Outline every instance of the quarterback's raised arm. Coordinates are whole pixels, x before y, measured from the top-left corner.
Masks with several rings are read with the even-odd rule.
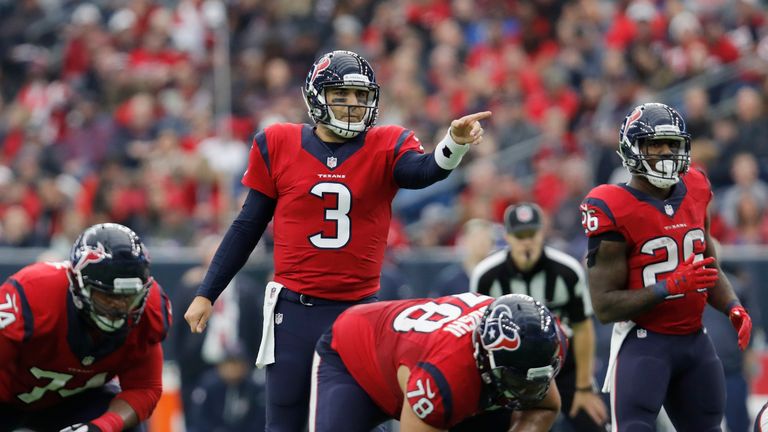
[[[488,118],[493,114],[489,111],[475,113],[453,120],[450,127],[445,136],[437,145],[433,153],[425,154],[414,151],[407,151],[397,160],[394,171],[394,179],[399,187],[407,189],[418,189],[426,187],[438,181],[445,179],[459,164],[472,145],[479,145],[482,141],[484,132],[480,121]]]
[[[469,151],[470,145],[477,145],[482,142],[484,131],[479,120],[487,119],[493,114],[489,111],[475,113],[453,120],[446,137],[437,144],[434,153],[434,157],[439,167],[447,170],[451,170],[457,167],[468,150]]]

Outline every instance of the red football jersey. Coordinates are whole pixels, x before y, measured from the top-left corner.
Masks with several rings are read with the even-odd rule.
[[[380,302],[356,306],[343,313],[336,321],[333,327],[332,347],[338,352],[349,372],[382,410],[394,418],[399,418],[403,402],[403,394],[397,381],[397,369],[404,364],[410,371],[406,394],[413,411],[428,424],[440,428],[447,428],[480,411],[482,381],[475,362],[471,340],[473,330],[493,298],[472,293],[464,293],[435,299],[420,299]]]
[[[321,298],[351,301],[377,293],[391,215],[391,203],[398,189],[393,174],[395,163],[403,153],[409,150],[423,151],[413,133],[398,126],[374,127],[367,132],[336,147],[335,151],[316,137],[311,126],[304,124],[278,124],[269,127],[255,137],[250,154],[248,168],[242,180],[243,184],[277,200],[273,223],[275,280],[294,291]]]
[[[626,185],[602,185],[595,188],[589,193],[581,205],[582,222],[586,235],[590,237],[609,232],[621,233],[629,248],[627,289],[638,289],[652,285],[667,278],[693,253],[697,254],[696,260],[702,259],[705,248],[705,222],[707,207],[712,197],[711,188],[705,175],[697,170],[692,170],[683,176],[666,200],[659,200]],[[705,290],[667,299],[649,311],[633,319],[640,326],[656,332],[668,334],[687,334],[700,330],[703,310],[706,304],[708,294]]]
[[[89,343],[90,327],[78,317],[69,289],[68,262],[56,263],[38,263],[25,267],[0,286],[0,364],[0,402],[14,404],[23,410],[38,411],[61,402],[65,398],[90,388],[99,387],[117,376],[124,393],[129,394],[125,399],[131,404],[140,416],[147,415],[153,407],[143,407],[143,401],[135,401],[136,389],[154,389],[158,395],[162,385],[162,351],[160,343],[165,337],[171,322],[171,305],[158,283],[152,284],[143,315],[137,325],[130,330],[121,343],[103,337],[98,344]]]

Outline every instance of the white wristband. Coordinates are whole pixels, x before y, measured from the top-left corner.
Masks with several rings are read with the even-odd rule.
[[[469,150],[470,146],[469,144],[458,144],[451,137],[450,128],[444,139],[439,142],[434,152],[434,155],[437,165],[442,168],[448,170],[453,170],[459,165],[465,153]]]

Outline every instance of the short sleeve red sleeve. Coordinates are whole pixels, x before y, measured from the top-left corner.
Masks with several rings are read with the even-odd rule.
[[[395,162],[404,154],[408,151],[415,151],[421,154],[425,152],[424,148],[419,139],[413,131],[403,129],[396,145]]]
[[[587,196],[580,206],[582,226],[587,237],[592,237],[609,232],[616,232],[621,233],[620,229],[617,227],[615,218],[612,212],[604,200],[591,196]]]
[[[248,167],[242,178],[242,183],[246,186],[256,190],[272,198],[277,198],[277,192],[276,187],[272,172],[272,168],[270,164],[270,157],[267,131],[262,131],[255,136],[250,150]]]
[[[453,398],[450,389],[441,372],[433,364],[421,363],[416,367],[412,369],[407,385],[406,402],[417,416],[429,425],[439,428],[448,428],[452,414],[451,407]]]
[[[31,328],[32,322],[25,325],[29,328],[25,330],[24,310],[26,310],[31,318],[29,307],[23,294],[10,281],[0,285],[0,337],[17,342],[23,342],[26,333],[31,335]]]

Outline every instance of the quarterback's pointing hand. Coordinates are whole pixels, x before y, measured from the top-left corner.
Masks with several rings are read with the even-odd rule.
[[[493,114],[489,111],[484,111],[482,112],[474,113],[452,121],[450,129],[451,138],[458,144],[470,144],[474,145],[482,143],[483,129],[479,121],[489,118]]]

